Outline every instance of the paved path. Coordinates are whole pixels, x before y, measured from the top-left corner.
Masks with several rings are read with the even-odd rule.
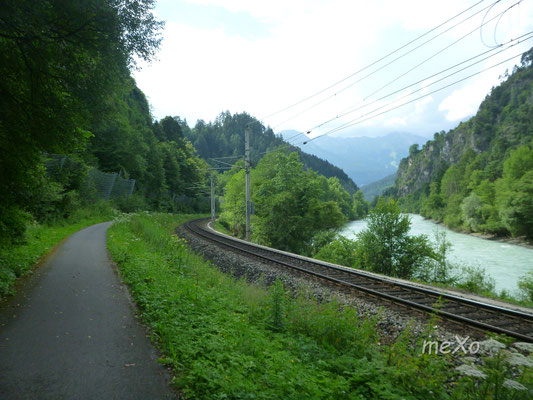
[[[169,387],[166,371],[157,362],[157,353],[150,343],[145,330],[136,320],[133,307],[126,288],[121,284],[108,258],[105,235],[110,223],[103,223],[86,228],[74,234],[54,252],[33,276],[26,278],[17,291],[17,295],[0,305],[0,400],[21,399],[141,399],[146,400],[175,398]]]

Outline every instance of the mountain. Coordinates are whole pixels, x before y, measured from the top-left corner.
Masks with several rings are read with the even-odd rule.
[[[380,137],[357,137],[325,136],[300,146],[306,152],[317,156],[339,166],[355,181],[362,186],[379,180],[396,172],[401,159],[409,154],[410,145],[423,143],[428,139],[416,135],[400,132],[396,132]],[[281,136],[287,139],[299,133],[293,130],[280,132]]]
[[[363,193],[364,197],[366,201],[371,202],[375,196],[379,196],[383,194],[384,191],[388,189],[393,187],[396,177],[396,172],[379,180],[363,186],[360,188]]]
[[[388,193],[399,197],[404,209],[441,221],[453,228],[504,235],[523,236],[533,240],[533,48],[523,55],[521,66],[515,67],[512,74],[498,86],[493,88],[481,104],[476,115],[447,133],[438,133],[420,149],[412,145],[408,156],[401,161],[394,186]]]
[[[200,119],[192,129],[187,126],[186,121],[180,121],[182,131],[186,138],[191,141],[200,156],[206,160],[213,166],[220,167],[226,165],[210,159],[214,158],[227,157],[223,162],[231,164],[243,158],[244,148],[245,128],[250,129],[251,164],[256,165],[266,152],[278,147],[287,148],[298,152],[305,167],[311,169],[328,178],[337,177],[342,185],[350,194],[354,194],[359,189],[355,182],[340,168],[325,160],[315,155],[309,154],[296,147],[290,145],[282,138],[276,135],[270,128],[266,128],[257,120],[246,113],[234,114],[223,112],[212,122],[206,123]]]

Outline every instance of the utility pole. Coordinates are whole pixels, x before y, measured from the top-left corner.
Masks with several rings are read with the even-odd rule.
[[[246,240],[250,242],[250,215],[251,211],[250,194],[250,154],[249,131],[248,126],[245,130],[245,164],[246,186]]]
[[[215,214],[216,216],[215,207],[215,197],[214,182],[213,173],[212,171],[210,175],[211,181],[211,188],[211,220],[213,225],[215,221]]]

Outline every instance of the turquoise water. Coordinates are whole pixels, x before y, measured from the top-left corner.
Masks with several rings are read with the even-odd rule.
[[[410,215],[412,224],[410,234],[415,235],[424,234],[433,239],[435,232],[440,231],[446,232],[447,239],[453,244],[449,256],[450,261],[473,266],[479,266],[485,268],[486,272],[495,279],[496,291],[500,291],[504,289],[514,294],[518,290],[517,281],[527,272],[533,271],[533,249],[472,236],[455,232],[429,221],[418,215]],[[353,239],[360,231],[366,227],[366,221],[349,222],[341,232],[343,236]]]

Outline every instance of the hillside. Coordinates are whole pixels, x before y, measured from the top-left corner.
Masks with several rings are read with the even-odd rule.
[[[427,138],[403,132],[394,132],[382,137],[365,137],[325,136],[301,146],[304,151],[326,160],[340,167],[356,182],[360,185],[365,185],[379,180],[396,172],[401,159],[407,156],[411,145],[416,143],[423,144]],[[280,133],[285,137],[293,137],[298,131],[285,131]]]
[[[373,197],[379,196],[386,190],[393,187],[396,177],[396,172],[379,180],[363,186],[361,187],[365,200],[370,202],[375,198]]]
[[[191,141],[201,157],[209,161],[210,158],[229,157],[235,156],[235,158],[226,160],[229,164],[236,161],[244,154],[244,143],[245,129],[248,125],[250,132],[251,164],[256,165],[266,152],[280,146],[286,147],[289,145],[280,137],[275,135],[271,128],[266,128],[256,119],[245,113],[231,115],[228,111],[219,115],[214,122],[206,123],[200,119],[192,129],[188,128],[185,122],[182,122],[182,129],[186,138]],[[357,192],[358,188],[354,181],[341,169],[329,162],[314,155],[308,154],[293,146],[289,146],[291,150],[298,152],[305,167],[313,170],[327,177],[337,177],[345,189],[351,194]],[[223,165],[210,161],[211,165],[219,167]]]
[[[533,85],[533,48],[522,57],[522,62],[505,81],[493,89],[481,104],[475,116],[447,133],[439,132],[420,149],[412,145],[409,156],[401,161],[394,187],[389,193],[401,198],[401,202],[406,210],[419,213],[445,223],[452,228],[503,235],[533,237]]]

